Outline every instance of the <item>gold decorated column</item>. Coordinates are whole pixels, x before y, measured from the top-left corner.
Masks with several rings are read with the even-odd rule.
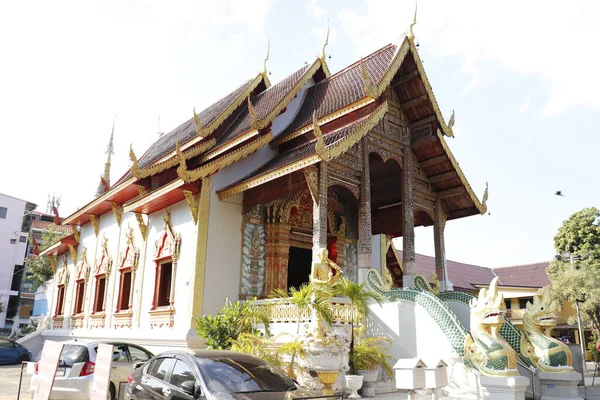
[[[403,144],[404,152],[403,160],[402,181],[403,192],[402,200],[403,222],[403,260],[404,268],[403,287],[414,287],[414,276],[416,272],[414,233],[414,198],[413,191],[414,173],[413,156],[411,148],[411,136],[410,128],[403,128]]]
[[[372,260],[372,246],[371,239],[372,235],[371,214],[371,199],[370,176],[369,154],[367,141],[363,139],[362,148],[363,173],[362,182],[360,189],[360,201],[358,215],[358,224],[357,261],[359,282],[363,282],[366,275],[366,271],[371,268]]]
[[[312,251],[313,255],[313,260],[317,260],[317,253],[319,249],[327,247],[327,190],[328,168],[326,163],[322,161],[319,163],[318,170],[318,189],[317,193],[313,195],[313,247]]]

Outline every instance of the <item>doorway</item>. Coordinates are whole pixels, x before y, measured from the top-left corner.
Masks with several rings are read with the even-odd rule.
[[[287,284],[289,288],[293,287],[299,289],[301,285],[309,282],[309,277],[311,272],[312,252],[313,250],[290,246],[289,250],[288,273],[288,279]]]

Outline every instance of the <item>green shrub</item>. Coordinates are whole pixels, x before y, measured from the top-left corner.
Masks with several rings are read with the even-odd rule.
[[[206,340],[207,347],[210,349],[231,349],[232,341],[237,339],[243,333],[250,333],[255,334],[259,333],[256,324],[263,323],[267,334],[269,330],[268,312],[265,308],[254,307],[256,299],[251,301],[236,301],[234,303],[227,301],[225,306],[220,310],[216,316],[208,315],[197,319],[197,331],[199,336]]]

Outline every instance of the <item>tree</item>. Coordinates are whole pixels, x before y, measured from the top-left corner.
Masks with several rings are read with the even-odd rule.
[[[32,290],[34,291],[52,277],[54,273],[52,266],[51,267],[49,256],[33,256],[35,257],[26,259],[25,264],[25,270],[29,271],[33,274],[26,278],[27,281],[32,283]],[[50,225],[49,229],[42,232],[42,245],[40,248],[41,252],[56,242],[64,235],[60,232],[54,232],[54,225]]]
[[[551,262],[547,272],[551,282],[554,296],[563,301],[568,301],[572,303],[579,301],[580,310],[583,322],[591,323],[592,328],[595,338],[600,337],[600,212],[597,208],[591,207],[577,212],[569,217],[562,225],[554,239],[555,248],[559,253],[566,252],[573,256],[573,264],[568,256]],[[574,323],[574,317],[568,323]]]

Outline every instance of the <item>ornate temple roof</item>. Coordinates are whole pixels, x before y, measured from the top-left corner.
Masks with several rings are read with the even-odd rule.
[[[412,132],[412,150],[432,189],[440,195],[452,213],[448,215],[449,219],[486,212],[485,197],[483,203],[477,198],[450,150],[444,136],[452,136],[453,117],[447,125],[442,116],[414,44],[407,36],[396,44],[389,44],[331,76],[324,60],[324,53],[311,64],[306,64],[272,87],[268,81],[265,70],[155,142],[138,161],[132,151],[133,167],[103,195],[66,219],[65,223],[83,224],[89,221],[85,214],[99,215],[110,210],[110,202],[126,206],[146,195],[151,185],[147,177],[159,174],[166,175],[159,185],[173,184],[176,177],[187,184],[215,173],[268,144],[278,149],[279,154],[252,173],[220,191],[219,196],[223,198],[268,181],[278,174],[285,174],[316,162],[335,158],[366,134],[365,127],[378,123],[384,114],[382,107],[387,107],[387,98],[392,91]],[[271,124],[278,115],[285,113],[290,102],[307,86],[298,110],[289,123],[277,137],[272,137]],[[136,185],[141,188],[138,197]],[[322,137],[319,150],[319,133]]]
[[[316,112],[316,117],[320,119],[345,107],[366,96],[361,63],[358,61],[308,89],[301,110],[282,134],[282,138],[291,133],[312,123],[313,112]],[[387,70],[397,48],[395,45],[390,44],[364,58],[362,62],[373,81],[379,81]]]

